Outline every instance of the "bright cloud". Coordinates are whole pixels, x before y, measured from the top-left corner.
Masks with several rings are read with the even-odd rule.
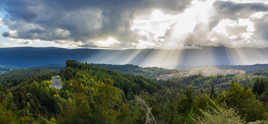
[[[4,26],[4,24],[2,20],[2,18],[0,18],[0,26]]]
[[[94,44],[99,47],[105,47],[103,48],[110,47],[111,47],[115,45],[120,44],[120,41],[117,40],[111,37],[107,38],[106,40],[94,41]]]
[[[184,43],[186,39],[189,34],[194,32],[195,29],[198,24],[207,24],[212,11],[213,7],[212,8],[213,2],[211,1],[202,2],[197,0],[192,3],[191,7],[187,8],[183,13],[175,14],[166,14],[162,11],[160,10],[156,10],[152,11],[151,15],[145,18],[140,18],[134,19],[132,27],[132,31],[137,32],[137,34],[141,36],[142,38],[148,42],[152,42],[159,45],[155,45],[161,48],[170,48],[174,49],[184,47]]]
[[[148,48],[167,49],[172,49],[197,48],[205,46],[220,46],[240,48],[243,47],[268,47],[267,27],[268,23],[267,19],[268,13],[268,0],[167,0],[141,0],[137,1],[129,0],[104,0],[100,2],[99,0],[83,1],[61,0],[54,2],[42,0],[30,1],[26,0],[22,0],[18,3],[13,0],[6,0],[0,3],[0,7],[4,8],[6,14],[5,18],[0,19],[0,25],[6,25],[10,31],[3,32],[3,37],[8,38],[27,41],[32,44],[44,41],[41,46],[45,46],[49,42],[63,45],[60,46],[77,47],[116,48],[133,48],[144,49]],[[25,11],[20,10],[25,7]]]

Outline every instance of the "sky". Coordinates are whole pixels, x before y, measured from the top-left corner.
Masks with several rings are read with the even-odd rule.
[[[97,48],[120,49],[178,49],[208,47],[222,46],[229,48],[264,48],[268,47],[268,0],[2,0],[0,4],[0,47],[21,47],[25,46],[38,47],[52,47],[75,48]]]

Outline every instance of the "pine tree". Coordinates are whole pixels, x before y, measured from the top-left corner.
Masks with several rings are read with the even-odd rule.
[[[254,84],[253,88],[253,92],[257,95],[261,95],[265,90],[264,80],[260,78],[258,78]]]
[[[216,94],[215,87],[214,85],[211,85],[210,96],[210,98],[213,98],[211,99],[216,98]]]

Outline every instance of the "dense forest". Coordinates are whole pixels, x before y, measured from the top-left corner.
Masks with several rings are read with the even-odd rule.
[[[125,65],[118,65],[102,64],[98,64],[98,66],[106,68],[112,70],[118,71],[125,74],[140,75],[150,79],[157,79],[159,76],[167,74],[182,72],[182,71],[171,69],[166,69],[155,67],[140,67],[136,65],[129,65],[131,64]]]
[[[266,72],[252,72],[249,76],[225,75],[210,76],[194,75],[186,77],[180,77],[164,81],[157,80],[140,75],[118,72],[121,70],[111,70],[104,66],[82,63],[69,59],[66,63],[66,67],[59,71],[51,69],[26,69],[18,71],[13,71],[0,75],[0,124],[15,124],[19,123],[26,124],[122,124],[244,124],[248,123],[252,124],[263,124],[268,123],[268,81]],[[61,88],[54,87],[54,82],[51,78],[58,75],[60,78]]]

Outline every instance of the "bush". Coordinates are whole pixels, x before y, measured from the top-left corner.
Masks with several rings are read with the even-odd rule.
[[[244,122],[236,112],[232,109],[228,109],[220,108],[218,106],[218,110],[214,109],[210,111],[204,112],[206,111],[202,111],[202,115],[204,116],[198,118],[196,122],[198,123],[196,124],[244,124]]]

